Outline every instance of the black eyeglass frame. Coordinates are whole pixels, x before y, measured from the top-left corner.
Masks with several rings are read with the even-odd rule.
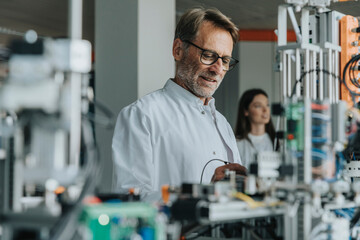
[[[183,42],[187,43],[201,50],[202,51],[200,57],[201,64],[202,63],[206,65],[210,65],[214,64],[219,58],[223,61],[224,64],[224,58],[230,58],[230,62],[233,61],[233,63],[231,66],[229,62],[229,69],[222,69],[225,71],[229,71],[233,69],[237,64],[240,61],[236,59],[228,56],[221,57],[215,52],[211,50],[205,49],[202,48],[198,46],[190,41],[186,40],[183,40]],[[213,62],[209,64],[202,61],[202,57],[205,51],[210,52],[216,56],[217,56]]]

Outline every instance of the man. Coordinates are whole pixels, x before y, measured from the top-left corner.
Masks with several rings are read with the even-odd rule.
[[[229,19],[216,9],[208,9],[196,8],[188,11],[181,18],[177,26],[173,46],[173,55],[176,62],[176,71],[175,78],[167,81],[164,88],[149,94],[123,109],[119,114],[114,133],[112,146],[114,157],[115,174],[114,191],[126,191],[130,188],[139,188],[142,199],[147,200],[156,200],[160,197],[161,186],[167,184],[178,187],[182,182],[193,183],[207,183],[223,179],[225,169],[234,170],[241,174],[245,174],[245,168],[241,166],[241,162],[233,132],[228,122],[215,108],[215,100],[212,96],[227,72],[236,65],[237,61],[230,56],[238,37],[238,29]],[[231,163],[224,165],[224,161]]]

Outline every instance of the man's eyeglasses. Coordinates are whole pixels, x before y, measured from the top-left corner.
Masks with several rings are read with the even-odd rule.
[[[187,40],[185,40],[183,41],[201,50],[202,51],[201,54],[200,59],[201,63],[205,64],[206,65],[211,65],[215,63],[219,58],[222,60],[223,64],[223,70],[228,71],[229,71],[235,67],[235,66],[239,61],[231,57],[227,56],[221,57],[215,52],[210,50],[204,49]]]

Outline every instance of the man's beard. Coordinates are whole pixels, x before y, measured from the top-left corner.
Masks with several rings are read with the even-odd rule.
[[[199,68],[197,62],[192,61],[188,60],[188,56],[184,56],[186,57],[178,63],[178,73],[177,73],[179,78],[192,93],[199,97],[208,98],[212,96],[220,84],[222,80],[217,74],[206,69],[201,72],[197,72]],[[204,81],[201,82],[201,86],[199,80],[198,82],[199,76],[203,76],[207,78],[217,79],[217,85],[215,86],[209,83],[209,84],[204,83]]]

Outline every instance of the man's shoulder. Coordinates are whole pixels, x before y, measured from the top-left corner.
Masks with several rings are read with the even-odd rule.
[[[152,109],[163,106],[166,102],[166,96],[164,93],[164,89],[159,89],[144,96],[127,106],[123,108],[122,112],[123,111],[135,110],[145,112],[151,111]]]

